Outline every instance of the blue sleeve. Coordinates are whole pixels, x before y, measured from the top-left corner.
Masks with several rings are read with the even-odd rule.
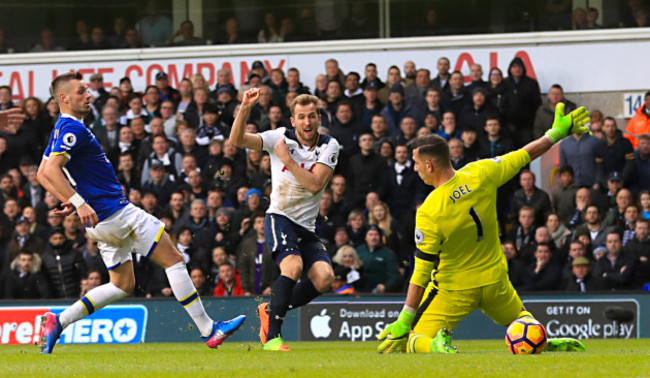
[[[72,124],[68,124],[61,127],[60,131],[51,144],[49,155],[56,155],[61,154],[65,156],[69,159],[75,154],[75,152],[88,143],[88,134],[84,126]]]

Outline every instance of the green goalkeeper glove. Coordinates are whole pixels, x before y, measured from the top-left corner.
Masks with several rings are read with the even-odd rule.
[[[415,314],[409,312],[405,310],[402,310],[397,320],[389,325],[379,334],[378,339],[381,340],[385,339],[378,347],[377,349],[379,353],[386,353],[405,352],[411,327]]]
[[[584,126],[590,122],[590,114],[584,106],[577,109],[565,116],[564,114],[565,108],[565,103],[560,102],[556,105],[554,122],[551,128],[545,133],[550,139],[553,144],[573,133],[576,134],[582,134],[589,131],[588,126]]]

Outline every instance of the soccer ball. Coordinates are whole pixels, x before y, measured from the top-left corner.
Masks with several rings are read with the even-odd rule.
[[[545,349],[547,341],[547,333],[545,327],[539,322],[536,319],[528,317],[522,317],[512,322],[507,329],[505,339],[506,344],[511,352],[514,354],[539,354]]]

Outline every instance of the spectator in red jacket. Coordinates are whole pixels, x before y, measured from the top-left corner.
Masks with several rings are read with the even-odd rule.
[[[231,263],[225,262],[219,266],[219,279],[216,286],[214,290],[214,297],[235,296],[243,296],[244,292],[239,277],[235,275],[235,271]]]
[[[635,149],[638,145],[638,137],[641,135],[650,133],[650,91],[647,91],[644,96],[645,100],[644,104],[637,109],[633,117],[628,122],[625,134],[625,136],[632,144]]]

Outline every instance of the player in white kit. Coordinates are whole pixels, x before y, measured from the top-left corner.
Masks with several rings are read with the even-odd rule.
[[[271,302],[258,305],[258,315],[260,319],[260,338],[265,350],[284,351],[290,350],[283,341],[280,331],[285,314],[289,310],[306,304],[324,292],[329,291],[333,280],[333,271],[327,251],[315,233],[315,221],[324,189],[331,178],[338,160],[339,144],[333,137],[319,134],[320,114],[317,106],[318,98],[310,95],[299,95],[290,103],[292,129],[282,128],[257,134],[244,133],[245,123],[260,94],[259,89],[249,89],[243,96],[241,106],[231,130],[230,141],[239,147],[268,151],[271,159],[272,192],[270,204],[265,220],[265,240],[281,273],[272,287]]]

